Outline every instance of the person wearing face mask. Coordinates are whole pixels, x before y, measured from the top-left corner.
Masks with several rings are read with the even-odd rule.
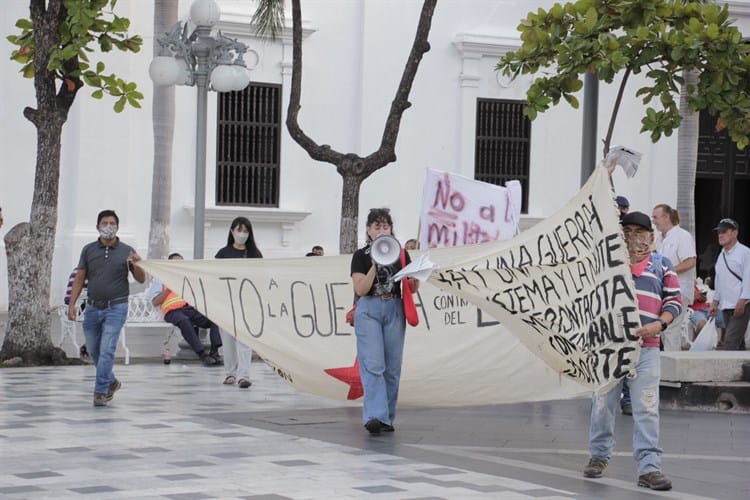
[[[221,335],[224,352],[225,377],[223,384],[230,385],[237,383],[239,388],[248,388],[252,385],[249,375],[252,352],[250,348],[237,340],[233,333],[221,330]],[[262,254],[255,244],[251,222],[246,217],[237,217],[231,223],[226,246],[220,249],[214,257],[221,259],[254,258],[262,258]]]
[[[354,253],[351,263],[351,275],[357,302],[354,321],[359,369],[364,394],[362,423],[370,434],[394,431],[393,422],[395,417],[403,354],[405,330],[405,318],[401,295],[401,283],[390,278],[402,268],[400,259],[389,265],[377,264],[371,257],[371,244],[381,235],[392,235],[393,222],[388,208],[370,209],[367,220],[367,245]],[[410,292],[416,292],[419,283],[417,279],[409,278]],[[411,260],[407,252],[404,257],[407,265]]]
[[[114,376],[113,367],[116,347],[122,327],[127,318],[129,289],[128,275],[129,271],[139,283],[143,283],[146,276],[145,272],[138,264],[141,258],[132,247],[124,243],[116,236],[119,226],[119,218],[113,210],[104,210],[98,214],[96,226],[100,236],[97,240],[83,247],[71,291],[68,309],[68,318],[74,322],[76,318],[76,302],[87,279],[88,294],[84,313],[83,330],[89,355],[96,369],[93,405],[99,407],[106,406],[113,398],[114,394],[123,384]]]
[[[639,486],[657,490],[670,490],[673,483],[661,472],[661,459],[662,451],[659,447],[659,403],[660,361],[659,336],[680,313],[682,309],[679,279],[670,261],[659,254],[649,250],[655,239],[650,217],[640,212],[630,212],[622,217],[621,222],[630,260],[630,269],[635,286],[641,326],[633,333],[642,339],[642,347],[639,360],[635,367],[637,376],[629,381],[633,412],[633,456],[637,462]],[[613,453],[615,417],[623,381],[606,393],[593,396],[591,414],[589,444],[590,459],[583,471],[585,477],[600,478]]]

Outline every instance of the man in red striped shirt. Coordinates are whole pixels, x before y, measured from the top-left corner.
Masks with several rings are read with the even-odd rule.
[[[636,368],[636,377],[627,381],[630,387],[633,412],[633,453],[638,469],[638,485],[656,490],[670,490],[673,484],[661,471],[661,460],[662,450],[659,446],[659,416],[660,344],[659,336],[682,310],[680,284],[671,262],[659,254],[650,250],[655,238],[650,217],[640,212],[630,212],[622,217],[621,221],[630,259],[630,268],[636,291],[642,327],[634,333],[642,339],[642,349]],[[584,470],[584,477],[600,478],[612,455],[615,442],[614,437],[615,416],[621,391],[622,382],[604,394],[594,395],[592,406],[589,447],[591,457]]]

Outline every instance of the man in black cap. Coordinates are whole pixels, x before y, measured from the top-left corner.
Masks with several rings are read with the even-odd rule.
[[[718,243],[722,248],[715,265],[716,274],[714,286],[715,292],[709,314],[713,317],[718,313],[722,314],[726,328],[724,343],[718,348],[724,350],[745,350],[745,334],[750,316],[750,308],[746,307],[747,303],[750,299],[750,249],[738,241],[739,224],[733,219],[724,217],[714,229],[718,236]]]
[[[640,358],[636,366],[637,376],[629,381],[633,398],[633,457],[637,460],[638,486],[659,490],[668,490],[672,488],[671,480],[662,473],[661,460],[662,450],[659,446],[659,400],[660,366],[659,336],[682,310],[678,277],[669,261],[650,249],[655,237],[650,217],[640,212],[630,212],[622,217],[623,235],[628,249],[630,269],[636,290],[637,302],[642,326],[634,332],[642,341]],[[622,385],[622,381],[607,393],[594,395],[592,401],[589,441],[590,460],[582,472],[586,478],[600,478],[613,454],[615,439],[615,415]]]

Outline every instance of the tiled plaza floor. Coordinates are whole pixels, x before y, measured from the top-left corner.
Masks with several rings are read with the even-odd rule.
[[[629,453],[630,421],[618,420],[618,452],[601,480],[585,480],[579,471],[586,460],[587,401],[573,401],[451,409],[401,408],[394,433],[371,438],[361,426],[359,405],[326,400],[294,391],[261,362],[252,364],[253,387],[247,390],[221,385],[222,368],[175,362],[168,366],[137,361],[129,366],[116,365],[116,373],[124,385],[107,408],[92,407],[93,367],[87,366],[0,369],[0,499],[124,498],[185,499],[224,498],[259,499],[492,499],[697,498],[750,499],[750,415],[685,412],[662,412],[662,425],[665,472],[673,479],[676,489],[665,494],[636,487],[634,462]]]

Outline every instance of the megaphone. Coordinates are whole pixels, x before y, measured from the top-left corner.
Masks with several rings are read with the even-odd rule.
[[[390,235],[381,235],[372,242],[370,251],[372,260],[381,265],[388,265],[392,264],[398,260],[400,255],[401,246],[397,239]]]

